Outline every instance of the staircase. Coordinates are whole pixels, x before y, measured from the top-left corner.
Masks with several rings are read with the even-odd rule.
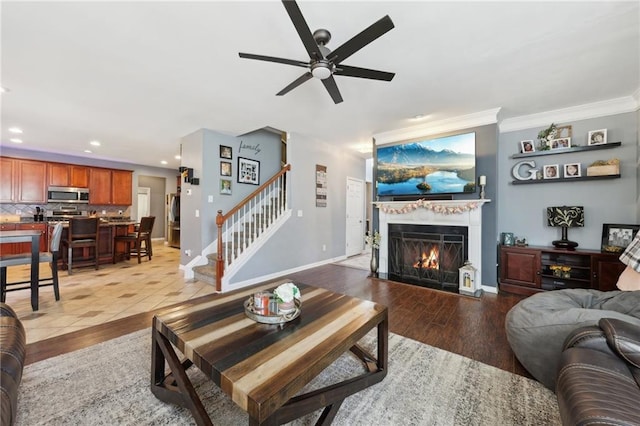
[[[206,255],[207,263],[193,268],[194,279],[214,285],[218,291],[222,291],[223,277],[229,279],[231,274],[239,270],[276,230],[290,215],[290,211],[287,206],[286,187],[286,177],[291,168],[289,164],[227,213],[223,214],[219,209],[216,221],[218,230],[216,243],[217,251]]]

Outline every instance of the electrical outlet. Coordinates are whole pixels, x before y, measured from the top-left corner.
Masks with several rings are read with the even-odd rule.
[[[186,255],[190,257],[192,253],[193,252],[189,249],[186,249],[185,252]]]
[[[196,209],[195,212],[195,216],[196,218],[201,216],[200,215],[199,209]]]
[[[303,217],[303,210],[298,210],[297,212],[297,216],[299,217]]]
[[[208,197],[208,201],[209,203],[213,203],[213,195],[209,195]]]
[[[106,215],[107,211],[106,213],[106,210],[102,210],[102,215]]]
[[[16,215],[21,215],[22,211],[20,210],[16,210],[16,214],[15,212]]]
[[[118,214],[121,215],[123,215],[123,210],[118,210]]]
[[[326,246],[324,243],[322,246],[322,251],[325,252],[326,250]]]

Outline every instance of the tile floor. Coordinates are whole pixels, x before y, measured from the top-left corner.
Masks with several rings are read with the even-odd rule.
[[[40,287],[39,310],[34,312],[31,307],[29,290],[7,292],[6,301],[17,313],[26,329],[27,343],[33,342],[158,308],[215,292],[214,287],[208,284],[184,279],[179,266],[180,250],[163,245],[163,241],[153,242],[154,253],[151,262],[145,257],[139,265],[136,258],[121,263],[101,265],[98,271],[90,267],[74,270],[73,275],[69,276],[66,270],[59,272],[60,301],[56,302],[53,293],[53,287]],[[8,282],[14,282],[29,279],[30,266],[15,266],[8,268]],[[40,271],[41,276],[51,276],[51,272],[48,264],[41,264]]]

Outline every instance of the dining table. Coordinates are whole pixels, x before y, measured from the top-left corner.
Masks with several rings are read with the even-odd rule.
[[[0,244],[5,243],[30,243],[31,247],[31,272],[30,276],[31,294],[31,304],[33,311],[37,311],[39,302],[39,252],[41,231],[37,230],[11,230],[7,231],[0,231]],[[15,261],[11,263],[11,259],[15,260],[15,255],[4,256],[0,254],[0,267],[15,265]]]

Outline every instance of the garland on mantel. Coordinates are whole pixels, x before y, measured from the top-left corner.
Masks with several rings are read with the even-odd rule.
[[[469,202],[463,205],[449,206],[445,204],[439,204],[431,201],[427,201],[423,199],[420,199],[415,202],[408,204],[398,209],[389,207],[382,205],[381,209],[384,213],[391,214],[405,214],[417,209],[417,208],[421,207],[434,212],[447,215],[452,214],[458,214],[478,208],[479,202]]]

